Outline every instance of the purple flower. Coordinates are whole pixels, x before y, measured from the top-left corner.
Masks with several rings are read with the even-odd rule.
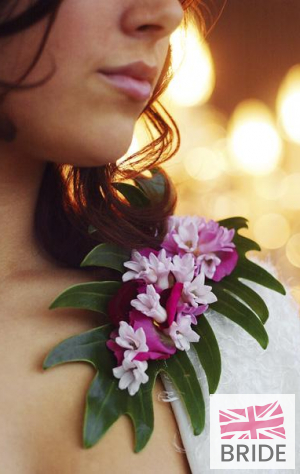
[[[196,267],[195,262],[195,258],[193,254],[187,253],[181,257],[178,255],[174,255],[172,263],[171,270],[176,279],[177,282],[189,282],[193,279],[195,272]]]
[[[231,274],[235,267],[236,267],[238,260],[238,255],[237,251],[233,248],[232,252],[225,252],[227,251],[222,252],[222,255],[219,254],[221,259],[221,263],[217,266],[216,271],[212,279],[217,282],[219,281],[226,276]]]
[[[119,327],[119,322],[123,320],[124,321],[129,321],[129,311],[132,309],[131,304],[131,300],[135,298],[137,294],[139,285],[140,282],[136,280],[123,283],[116,293],[109,302],[108,307],[108,314],[110,319],[115,326]]]
[[[200,273],[192,282],[185,282],[184,285],[182,294],[183,300],[191,305],[191,306],[198,307],[198,305],[207,305],[213,303],[217,301],[217,297],[215,295],[212,291],[212,287],[204,284],[205,278],[204,273]]]
[[[177,313],[177,318],[179,318],[182,314],[182,316],[186,315],[190,315],[192,324],[197,324],[197,317],[204,313],[208,308],[208,304],[200,304],[197,306],[191,306],[187,303],[180,303],[178,304]]]
[[[235,233],[235,229],[228,229],[224,227],[219,225],[216,221],[210,220],[201,228],[199,232],[198,249],[200,254],[206,254],[210,252],[215,252],[221,250],[228,250],[235,247],[235,246],[232,242]]]
[[[206,277],[211,279],[214,277],[217,267],[221,263],[221,259],[216,256],[217,255],[212,252],[209,253],[200,255],[197,258],[198,272],[201,268],[201,272],[205,274]]]
[[[146,336],[142,326],[135,331],[133,327],[124,321],[120,321],[119,329],[114,329],[110,334],[110,339],[106,342],[106,346],[112,351],[113,351],[119,365],[121,365],[124,359],[133,360],[138,353],[148,351],[148,347],[146,343]]]
[[[151,284],[146,286],[146,292],[138,294],[137,299],[131,300],[131,305],[136,309],[141,312],[148,317],[152,318],[159,323],[164,322],[167,318],[167,313],[165,309],[161,306],[160,301],[160,294],[156,292],[155,287]]]
[[[135,249],[132,253],[131,260],[124,263],[125,268],[126,267],[130,269],[122,275],[122,280],[125,282],[134,279],[143,279],[148,284],[156,284],[159,288],[164,289],[168,288],[170,286],[169,277],[171,265],[171,258],[166,255],[166,249],[161,249],[158,253],[150,251],[152,249],[146,248],[146,250],[140,252]]]
[[[142,352],[148,352],[148,347],[146,343],[146,336],[142,327],[134,331],[133,327],[126,322],[121,320],[119,328],[119,335],[115,339],[116,343],[123,348],[127,349],[124,353],[124,357],[130,360],[134,358],[137,353]]]
[[[235,229],[228,229],[218,224],[217,222],[210,220],[201,230],[199,233],[199,254],[196,260],[196,264],[198,265],[198,272],[203,271],[207,277],[212,279],[215,281],[219,281],[227,275],[231,274],[237,263],[238,255],[232,240],[235,234]]]
[[[200,336],[196,332],[192,330],[191,325],[192,322],[190,314],[185,316],[180,316],[176,322],[174,320],[169,328],[163,331],[170,336],[174,342],[177,349],[182,350],[190,350],[190,342],[199,342]]]
[[[115,339],[118,335],[118,329],[114,329],[110,334],[110,339],[106,343],[107,348],[111,350],[114,354],[117,360],[118,365],[122,364],[124,357],[125,348],[122,347],[118,345],[115,341]]]
[[[170,294],[166,303],[167,317],[167,322],[169,327],[172,324],[175,319],[177,311],[178,303],[181,297],[183,287],[183,283],[177,281],[171,290]]]
[[[122,390],[127,388],[130,395],[133,396],[139,389],[141,384],[147,383],[150,377],[144,372],[148,369],[148,364],[146,361],[130,360],[125,358],[120,366],[113,368],[113,373],[115,377],[120,379],[118,386]]]
[[[168,231],[161,246],[166,249],[168,256],[172,256],[176,266],[174,274],[182,281],[189,274],[188,270],[184,275],[181,268],[178,260],[187,254],[191,254],[195,260],[196,267],[195,276],[202,272],[209,278],[215,281],[219,281],[234,270],[238,260],[238,254],[232,240],[235,234],[235,230],[221,226],[215,221],[211,220],[207,222],[206,220],[197,216],[186,216],[182,217],[172,216],[169,218]]]
[[[151,253],[152,253],[157,256],[158,256],[159,252],[158,250],[153,249],[150,247],[145,247],[139,250],[139,252],[140,254],[148,259],[150,254]]]
[[[186,253],[195,251],[197,247],[199,229],[203,226],[205,222],[204,219],[197,216],[170,216],[168,220],[168,231],[161,246],[167,250],[168,254],[172,256],[177,255],[183,256]]]
[[[158,324],[151,318],[149,318],[136,310],[130,311],[130,323],[133,327],[135,331],[140,328],[143,328],[144,332],[146,335],[146,343],[149,349],[148,352],[140,352],[135,356],[133,360],[139,360],[141,361],[151,359],[166,359],[176,352],[176,348],[173,342],[170,337],[166,336],[159,328]]]

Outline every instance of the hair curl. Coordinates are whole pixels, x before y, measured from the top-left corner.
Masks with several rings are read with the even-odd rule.
[[[167,58],[158,84],[151,99],[141,116],[154,127],[158,137],[155,139],[151,131],[152,142],[139,151],[122,162],[119,166],[112,164],[89,168],[47,162],[41,184],[35,211],[35,232],[41,247],[61,266],[78,268],[83,258],[97,243],[112,242],[127,248],[136,248],[147,247],[158,248],[166,232],[167,218],[174,213],[178,196],[170,179],[160,165],[171,158],[178,151],[180,144],[180,135],[175,121],[159,101],[159,97],[167,87],[172,77],[171,62],[171,48],[169,47]],[[13,11],[18,1],[9,0],[0,2],[0,38],[7,37],[27,28],[45,17],[48,21],[42,40],[29,67],[15,83],[9,83],[0,80],[0,102],[10,90],[35,87],[47,81],[55,71],[38,83],[27,85],[21,84],[39,60],[56,17],[62,0],[38,0],[19,15],[13,16]],[[165,193],[159,205],[152,203],[141,212],[140,208],[130,205],[117,191],[113,183],[132,179],[154,168],[159,168],[165,179]],[[204,35],[209,31],[205,28],[207,15],[211,11],[199,0],[182,0],[185,27],[191,19],[198,25]],[[97,231],[90,234],[87,229],[91,224]]]

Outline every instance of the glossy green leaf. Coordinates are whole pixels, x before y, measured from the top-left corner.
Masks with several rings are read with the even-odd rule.
[[[127,396],[126,414],[129,416],[132,421],[136,435],[136,441],[134,450],[136,453],[141,451],[146,445],[149,440],[154,428],[153,396],[153,389],[155,384],[156,378],[159,373],[161,365],[161,361],[148,361],[148,367],[147,372],[149,379],[147,383],[141,385],[139,391],[133,396]]]
[[[257,293],[248,286],[237,280],[230,278],[225,278],[217,284],[220,290],[223,289],[229,291],[233,297],[237,297],[244,301],[257,315],[261,320],[263,324],[267,321],[269,314],[268,308],[263,300],[258,293]]]
[[[239,260],[235,269],[230,275],[224,278],[221,282],[226,281],[235,281],[241,278],[252,281],[271,289],[284,295],[286,294],[284,287],[277,279],[266,270],[248,259],[245,254],[251,250],[261,250],[259,245],[252,240],[241,235],[237,232],[240,228],[247,227],[247,219],[240,217],[232,217],[234,218],[225,219],[218,221],[220,225],[227,227],[228,229],[232,228],[236,229],[236,232],[233,241],[236,245],[239,256]]]
[[[80,267],[89,266],[95,266],[111,268],[124,273],[126,269],[123,264],[131,258],[131,252],[117,245],[108,243],[103,243],[98,245],[90,251],[81,263]]]
[[[54,309],[60,307],[65,307],[90,310],[107,314],[107,306],[109,301],[121,286],[123,282],[111,281],[103,281],[99,282],[89,282],[72,286],[63,291],[50,305],[49,309]]]
[[[86,399],[86,405],[84,419],[83,442],[84,448],[91,448],[103,437],[108,430],[118,419],[124,412],[126,401],[118,387],[118,379],[109,376],[102,370],[98,370],[96,375],[93,380],[88,391]],[[113,364],[108,366],[106,360],[102,359],[103,367],[113,370]]]
[[[53,348],[46,358],[43,364],[44,371],[59,364],[70,362],[89,362],[97,371],[87,394],[83,434],[83,444],[85,448],[91,448],[100,440],[121,415],[127,414],[133,422],[136,438],[135,452],[140,451],[147,443],[153,431],[154,421],[152,397],[152,391],[158,370],[157,366],[147,372],[149,376],[148,383],[140,385],[140,390],[132,397],[127,390],[122,390],[118,388],[119,379],[114,377],[112,370],[116,365],[116,360],[113,352],[106,347],[106,342],[115,326],[106,325],[66,339]]]
[[[241,228],[248,228],[248,219],[245,218],[240,216],[235,216],[237,217],[233,217],[225,219],[224,219],[217,221],[220,225],[225,227],[229,229],[234,228],[235,230],[239,230]]]
[[[235,279],[238,278],[243,278],[255,282],[284,295],[286,294],[285,290],[282,284],[272,275],[262,267],[247,259],[241,257],[238,262],[238,264],[233,272],[230,277]]]
[[[184,405],[190,418],[194,433],[194,435],[198,435],[203,431],[205,424],[205,405],[201,389],[194,367],[191,362],[185,351],[178,350],[175,355],[165,360],[165,371],[170,378],[177,389]]]
[[[148,361],[148,382],[141,385],[139,391],[131,397],[127,389],[121,391],[118,387],[119,380],[114,377],[112,370],[117,364],[114,354],[105,345],[114,326],[105,325],[61,342],[48,355],[44,362],[44,369],[67,362],[85,361],[93,365],[97,372],[87,394],[83,438],[84,447],[89,448],[95,445],[120,416],[127,415],[131,420],[135,434],[135,452],[141,451],[150,439],[154,426],[152,394],[156,378],[160,372],[166,373],[176,388],[189,416],[195,436],[203,431],[205,423],[205,406],[202,391],[194,367],[185,351],[178,350],[175,355],[165,360]],[[239,278],[250,280],[285,294],[283,286],[274,277],[261,267],[248,260],[245,255],[249,250],[260,250],[259,246],[253,241],[237,233],[240,228],[248,228],[247,219],[240,217],[221,220],[219,224],[236,230],[234,241],[238,247],[239,261],[233,273],[219,282],[208,282],[219,300],[209,307],[242,327],[265,349],[268,344],[268,336],[263,324],[268,318],[268,309],[260,296],[253,290],[241,282]],[[70,307],[90,309],[106,313],[108,302],[123,283],[115,282],[92,282],[70,287],[57,297],[50,307]],[[202,315],[193,329],[201,336],[199,343],[192,343],[192,347],[204,369],[207,378],[210,393],[215,393],[219,383],[221,372],[221,358],[218,344],[213,331],[206,317]],[[152,178],[136,177],[134,186],[123,183],[114,183],[131,204],[142,208],[150,202],[160,202],[163,196],[165,187],[164,177],[160,171],[152,169]],[[130,260],[132,253],[112,244],[100,244],[87,255],[80,266],[91,265],[109,267],[125,273],[124,262]]]
[[[106,342],[115,326],[108,324],[64,340],[53,348],[44,360],[43,369],[46,370],[57,365],[72,362],[86,362],[91,364],[97,371],[88,391],[86,399],[86,405],[84,418],[83,443],[84,448],[91,448],[101,439],[112,425],[124,414],[130,417],[135,434],[135,444],[134,451],[139,452],[146,446],[152,434],[154,427],[154,418],[152,394],[157,375],[162,371],[168,374],[180,392],[189,414],[193,421],[194,433],[198,434],[203,430],[205,415],[203,396],[194,369],[185,352],[167,360],[150,361],[147,372],[149,379],[146,384],[141,384],[140,388],[134,396],[130,396],[127,389],[123,390],[118,388],[119,379],[114,377],[112,370],[116,365],[115,355],[106,346]]]
[[[266,349],[268,342],[268,335],[263,324],[253,311],[228,293],[226,294],[215,287],[213,287],[213,291],[217,297],[218,301],[210,305],[210,308],[225,316],[242,327],[246,331],[260,344],[263,349]]]
[[[253,250],[260,251],[261,249],[259,245],[254,241],[241,235],[237,233],[236,233],[233,239],[234,244],[237,246],[237,250],[240,256],[241,255],[245,255],[246,252]]]
[[[144,192],[138,187],[132,185],[128,183],[117,183],[116,181],[113,185],[127,200],[132,206],[137,207],[143,208],[149,206],[150,202],[148,198]]]
[[[197,353],[199,360],[205,372],[207,378],[209,389],[209,393],[212,394],[217,390],[221,374],[221,357],[219,347],[216,338],[212,329],[203,313],[198,319],[197,325],[193,326],[193,330],[201,337],[198,343],[191,343],[191,345]]]
[[[83,361],[91,363],[96,369],[98,364],[94,362],[97,358],[100,351],[106,350],[102,354],[109,366],[115,365],[115,362],[113,352],[106,348],[105,344],[108,339],[111,332],[115,327],[111,324],[107,324],[93,329],[68,338],[54,346],[45,359],[43,363],[43,369],[45,370],[49,368],[63,363],[70,362]],[[108,372],[110,369],[106,367],[106,364],[103,364],[103,369]]]
[[[165,188],[165,179],[163,175],[156,169],[151,170],[152,175],[151,178],[143,177],[138,177],[134,179],[134,182],[145,195],[148,196],[149,200],[153,203],[159,204],[162,200],[164,196]]]
[[[156,373],[148,369],[147,372],[149,379],[147,383],[141,385],[137,393],[133,396],[129,395],[128,390],[122,390],[118,388],[119,379],[114,377],[112,371],[113,367],[117,365],[114,360],[113,365],[109,366],[110,373],[105,374],[104,370],[99,365],[97,374],[94,379],[87,394],[83,438],[85,448],[90,448],[96,444],[103,436],[114,422],[122,415],[127,415],[131,419],[135,434],[135,444],[134,451],[138,452],[143,449],[151,437],[154,427],[154,417],[152,395],[152,391],[155,383]],[[102,364],[107,368],[107,361],[103,360]]]

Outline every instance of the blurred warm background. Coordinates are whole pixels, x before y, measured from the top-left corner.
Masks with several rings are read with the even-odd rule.
[[[290,285],[296,298],[300,301],[300,33],[300,0],[229,0],[214,28],[204,40],[195,26],[191,26],[185,35],[182,30],[177,30],[172,37],[176,75],[162,100],[178,124],[182,137],[181,149],[174,158],[164,165],[176,184],[179,196],[176,214],[196,214],[215,219],[238,215],[249,218],[249,229],[243,233],[258,242],[262,248],[262,256],[268,255],[279,268],[281,278]],[[132,148],[139,147],[143,144],[143,131],[137,128]]]

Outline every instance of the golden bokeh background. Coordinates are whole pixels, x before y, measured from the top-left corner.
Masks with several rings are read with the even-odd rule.
[[[300,47],[298,47],[299,59],[281,72],[280,83],[274,89],[273,108],[269,99],[263,100],[262,88],[263,78],[258,65],[257,72],[261,93],[237,101],[229,112],[211,101],[218,79],[218,65],[209,45],[209,38],[203,39],[196,25],[191,25],[186,33],[180,27],[172,36],[174,78],[163,98],[162,102],[175,119],[181,133],[181,148],[177,155],[164,165],[176,185],[179,196],[176,215],[195,214],[214,219],[219,219],[237,215],[246,217],[249,221],[249,229],[241,232],[260,243],[262,250],[261,256],[268,256],[278,268],[281,278],[292,287],[295,296],[300,302]],[[145,145],[145,131],[138,125],[130,153]],[[223,86],[223,95],[234,96],[234,88]],[[241,69],[241,81],[247,73],[247,57]],[[273,61],[280,61],[280,55],[274,55]],[[250,34],[257,35],[255,24]],[[280,35],[286,34],[284,28]],[[219,30],[217,24],[214,31]]]

